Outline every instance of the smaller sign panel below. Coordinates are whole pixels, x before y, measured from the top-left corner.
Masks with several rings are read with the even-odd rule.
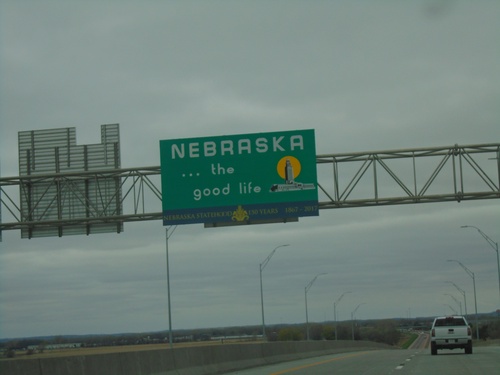
[[[293,218],[318,215],[318,200],[315,143],[314,130],[298,130],[292,131],[248,134],[212,137],[166,140],[160,141],[163,216],[164,225],[200,223],[255,223],[261,221],[283,221]]]

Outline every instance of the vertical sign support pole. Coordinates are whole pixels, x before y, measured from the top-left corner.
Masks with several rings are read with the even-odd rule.
[[[169,343],[171,350],[173,347],[173,340],[172,329],[171,308],[170,286],[169,264],[168,240],[169,239],[168,228],[167,226],[166,228],[166,260],[167,280],[168,302],[168,306],[169,328]]]

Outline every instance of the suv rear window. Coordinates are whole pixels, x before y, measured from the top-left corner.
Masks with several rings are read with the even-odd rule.
[[[466,325],[464,319],[462,318],[446,317],[448,318],[441,319],[437,319],[435,323],[436,328],[437,327],[448,326],[464,326]]]

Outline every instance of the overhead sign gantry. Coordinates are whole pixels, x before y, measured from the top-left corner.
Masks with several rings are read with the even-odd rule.
[[[318,209],[329,209],[492,199],[500,199],[500,143],[496,143],[315,155],[313,130],[306,130],[165,141],[165,160],[161,160],[162,166],[157,165],[133,168],[121,168],[120,161],[119,124],[101,126],[101,143],[77,146],[75,128],[19,132],[19,176],[0,178],[0,241],[2,230],[20,230],[23,238],[122,231],[125,222],[169,219],[164,224],[182,223],[184,218],[167,215],[182,215],[186,209],[206,226],[248,223],[295,221],[301,216],[318,215]],[[182,173],[200,173],[200,177],[190,176],[182,177]]]

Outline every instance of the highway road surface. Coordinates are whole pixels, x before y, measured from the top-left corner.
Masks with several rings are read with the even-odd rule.
[[[430,338],[430,334],[425,332],[421,332],[408,349],[422,349],[422,350],[429,347]]]
[[[473,355],[465,355],[462,350],[447,350],[439,351],[437,356],[431,356],[429,349],[389,350],[382,350],[344,353],[289,362],[251,369],[233,372],[229,374],[248,375],[333,375],[376,375],[389,374],[404,375],[408,374],[419,375],[430,375],[434,374],[451,375],[500,375],[500,346],[489,346],[487,347],[475,347]]]

